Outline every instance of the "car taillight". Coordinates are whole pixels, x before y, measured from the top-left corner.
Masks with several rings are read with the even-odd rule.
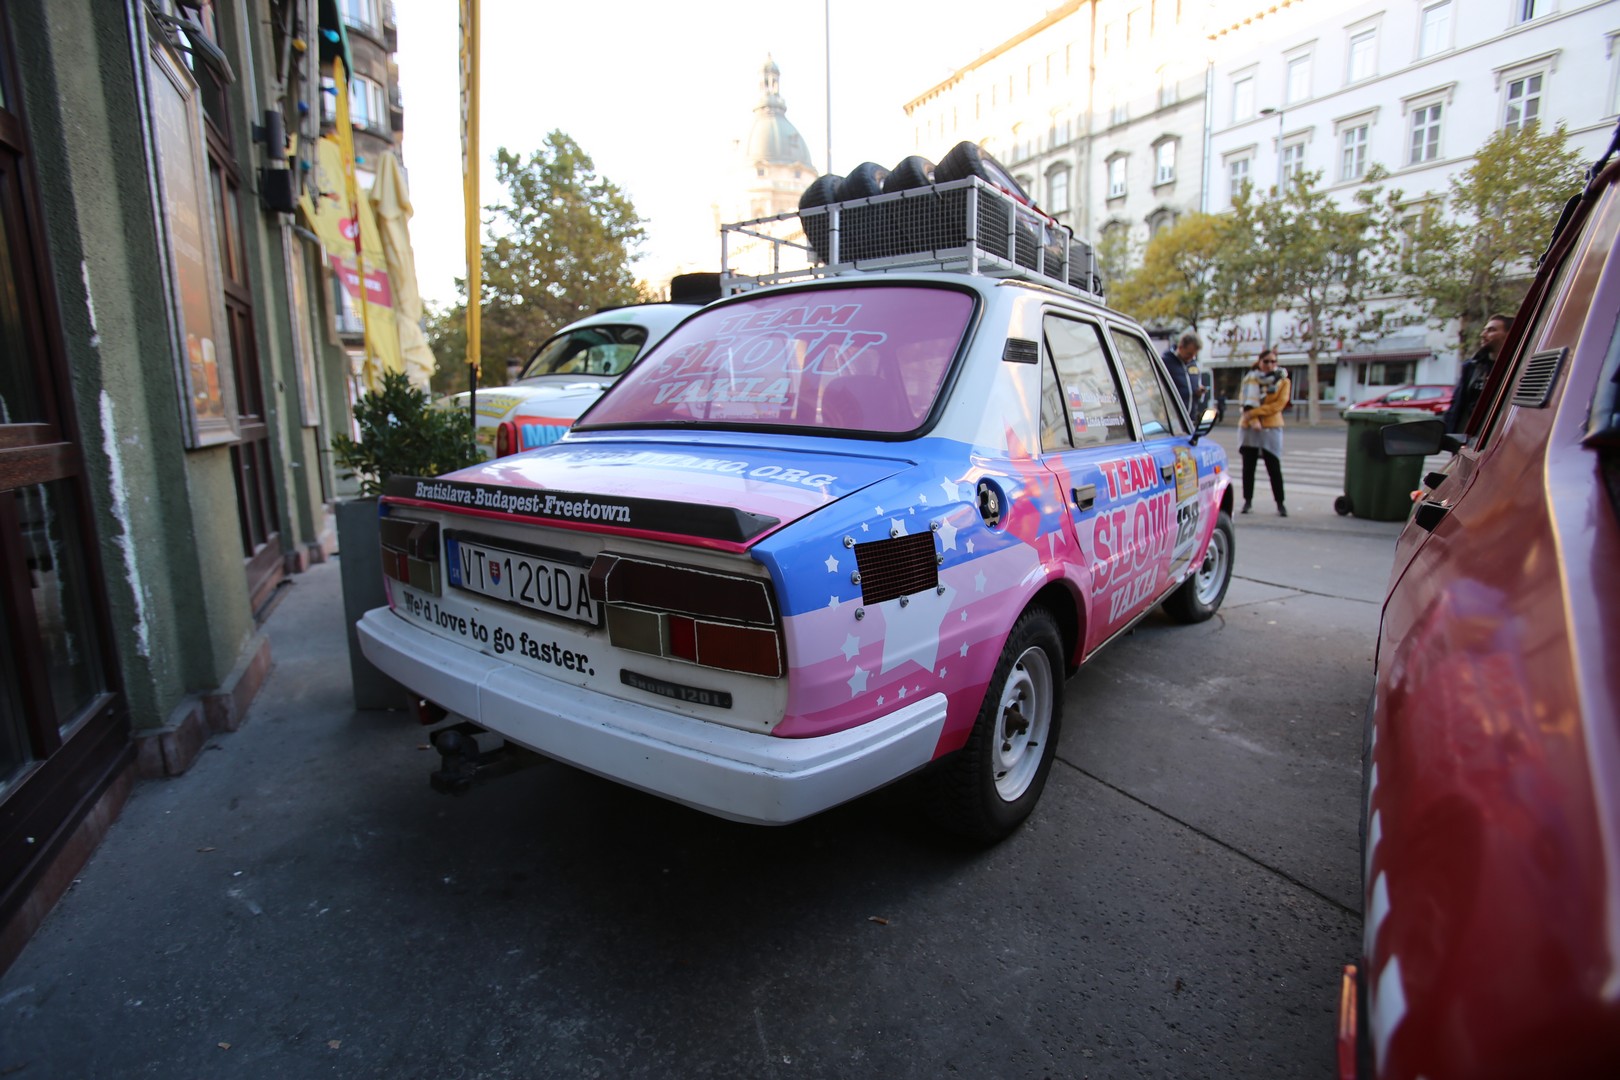
[[[767,582],[709,570],[605,554],[597,556],[588,575],[590,595],[603,606],[610,640],[615,647],[709,667],[775,678],[783,674],[782,645],[774,606]]]
[[[385,517],[380,520],[381,559],[384,573],[395,580],[436,596],[441,594],[439,542],[439,527],[436,523],[397,517]]]
[[[495,457],[502,457],[517,453],[521,446],[517,425],[510,420],[499,424],[497,428],[495,443]]]

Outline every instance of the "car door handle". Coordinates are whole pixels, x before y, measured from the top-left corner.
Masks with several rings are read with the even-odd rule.
[[[1166,484],[1171,483],[1174,478],[1174,467],[1170,464],[1165,464],[1160,467],[1161,476]]]
[[[1420,502],[1415,512],[1414,517],[1417,524],[1424,529],[1431,532],[1443,519],[1449,512],[1450,506],[1442,502],[1426,500]]]
[[[1088,484],[1071,489],[1076,509],[1082,512],[1091,510],[1095,503],[1097,489],[1095,484]]]

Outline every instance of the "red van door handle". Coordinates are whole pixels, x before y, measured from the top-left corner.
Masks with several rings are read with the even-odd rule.
[[[1449,512],[1450,506],[1442,502],[1426,500],[1419,503],[1414,515],[1417,524],[1424,529],[1431,532]]]

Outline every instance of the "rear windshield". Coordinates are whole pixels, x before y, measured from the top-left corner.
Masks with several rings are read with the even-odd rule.
[[[580,328],[564,332],[546,342],[536,354],[522,374],[523,378],[547,375],[618,375],[628,368],[646,341],[647,331],[644,327],[628,324],[608,324]]]
[[[825,428],[877,434],[915,431],[930,414],[972,314],[973,296],[956,290],[909,286],[809,290],[755,297],[692,316],[614,386],[576,426],[581,429],[669,423],[712,426]]]

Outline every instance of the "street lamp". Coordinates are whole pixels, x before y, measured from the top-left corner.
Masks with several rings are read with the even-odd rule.
[[[1260,109],[1258,114],[1264,117],[1276,115],[1278,123],[1278,132],[1276,142],[1276,158],[1277,162],[1276,175],[1275,198],[1282,199],[1284,187],[1282,145],[1285,110],[1268,106]],[[1265,339],[1261,348],[1274,347],[1272,336],[1272,310],[1268,307],[1265,325]]]

